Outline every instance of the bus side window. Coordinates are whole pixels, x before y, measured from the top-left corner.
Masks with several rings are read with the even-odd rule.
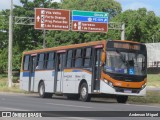
[[[99,50],[97,50],[96,53],[96,66],[100,66],[98,65],[102,63],[99,63],[99,59],[101,55],[101,51]],[[101,62],[101,61],[100,60],[100,62]]]
[[[72,64],[72,55],[73,51],[72,50],[68,50],[67,55],[67,59],[66,66],[67,68],[71,68]]]
[[[29,55],[25,55],[24,57],[23,66],[23,70],[29,70],[29,62],[30,56]]]
[[[82,49],[78,49],[76,50],[75,61],[75,67],[81,67],[82,65]]]
[[[84,61],[83,59],[84,63],[84,67],[90,67],[91,65],[91,48],[85,48],[84,51]]]
[[[44,53],[42,53],[38,55],[38,60],[37,58],[38,62],[37,60],[37,65],[36,69],[44,69]]]
[[[46,66],[47,69],[53,69],[55,64],[55,60],[53,59],[55,59],[55,55],[54,52],[49,52],[51,53],[47,53]]]

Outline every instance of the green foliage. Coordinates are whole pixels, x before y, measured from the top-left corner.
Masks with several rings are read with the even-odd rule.
[[[142,104],[151,103],[155,103],[159,104],[160,102],[160,92],[158,91],[148,91],[146,96],[144,97],[133,96],[129,96],[129,98],[128,102],[131,103],[137,103],[135,104],[140,103],[144,103]]]
[[[110,16],[114,17],[116,15],[120,13],[122,9],[120,4],[114,0],[63,0],[61,7],[64,9],[77,10],[92,11],[96,11],[109,12]]]
[[[2,49],[0,49],[0,73],[4,73],[2,72],[7,71],[7,67],[8,57],[8,49],[6,48]]]
[[[148,74],[147,77],[147,85],[149,86],[160,87],[160,74]]]
[[[118,21],[123,22],[125,23],[126,31],[126,39],[131,40],[137,41],[140,42],[151,42],[153,38],[152,38],[156,31],[158,31],[158,26],[159,20],[160,18],[156,17],[155,13],[151,11],[147,11],[147,9],[145,8],[141,8],[137,10],[128,10],[116,16],[113,21]],[[117,35],[115,32],[114,33]]]
[[[5,14],[5,12],[4,11],[0,11],[0,24],[1,22],[0,27],[0,48],[2,49],[7,47],[8,35],[8,16],[3,14]]]

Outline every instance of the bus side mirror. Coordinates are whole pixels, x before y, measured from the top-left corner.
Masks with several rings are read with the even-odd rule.
[[[101,67],[104,63],[106,58],[106,53],[104,52],[102,52],[101,59]]]

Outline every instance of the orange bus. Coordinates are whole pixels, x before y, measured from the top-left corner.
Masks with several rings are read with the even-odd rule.
[[[110,40],[108,41],[104,40],[102,41],[97,41],[79,44],[49,48],[24,52],[23,55],[20,76],[20,85],[21,89],[28,91],[34,92],[38,92],[41,98],[48,97],[52,97],[53,94],[61,94],[66,95],[68,99],[80,99],[83,101],[90,101],[91,97],[95,95],[112,95],[116,96],[117,102],[121,103],[125,103],[127,100],[129,95],[140,96],[144,96],[146,93],[147,71],[146,73],[147,65],[147,56],[146,47],[144,44],[130,41]]]

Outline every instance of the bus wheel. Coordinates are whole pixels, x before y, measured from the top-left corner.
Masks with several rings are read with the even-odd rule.
[[[80,88],[80,96],[81,100],[85,102],[89,102],[91,98],[91,97],[88,93],[88,88],[87,83],[82,83],[81,87]]]
[[[52,95],[54,94],[50,93],[45,93],[45,87],[44,82],[41,82],[39,86],[39,96],[42,98],[52,98]]]
[[[120,103],[126,103],[128,99],[128,96],[116,96],[117,102]]]

